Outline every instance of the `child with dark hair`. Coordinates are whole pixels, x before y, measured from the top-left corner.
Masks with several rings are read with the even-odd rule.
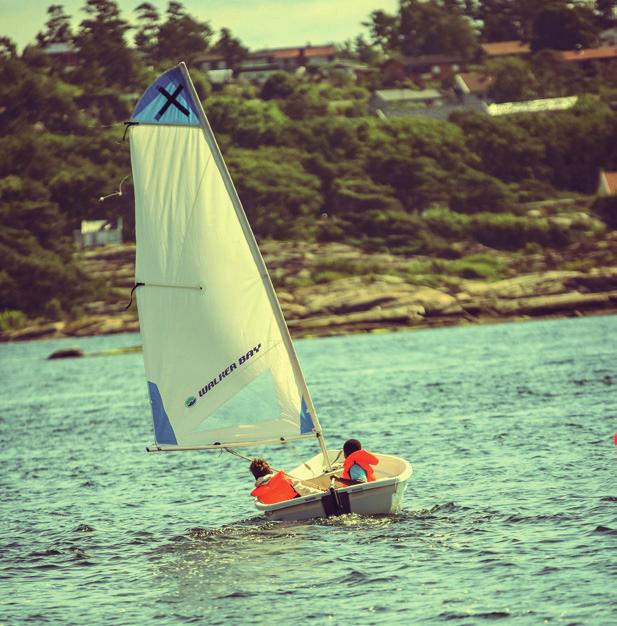
[[[291,478],[282,471],[276,472],[271,467],[268,462],[258,457],[251,462],[249,469],[255,478],[255,488],[250,494],[266,504],[271,504],[288,500],[301,496],[309,495],[320,492],[320,491]]]
[[[373,468],[373,466],[378,464],[379,460],[374,455],[363,449],[359,440],[355,439],[349,439],[344,443],[343,448],[345,459],[343,467],[342,479],[360,482],[371,482],[376,480]]]

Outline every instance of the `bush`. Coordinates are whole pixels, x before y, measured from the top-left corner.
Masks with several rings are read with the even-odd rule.
[[[27,325],[28,319],[22,311],[14,310],[5,310],[0,313],[0,333],[9,330],[13,330],[21,328]]]
[[[458,239],[467,237],[470,217],[466,216],[443,207],[437,207],[426,210],[421,214],[430,230],[440,236],[450,239]]]
[[[594,213],[604,222],[609,229],[617,229],[617,196],[610,196],[608,197],[600,197],[595,200],[591,208]]]
[[[44,308],[43,312],[46,318],[52,321],[58,321],[62,319],[63,315],[62,307],[58,298],[54,297],[49,300],[46,304]]]
[[[508,250],[515,250],[523,248],[530,242],[534,242],[546,247],[562,247],[570,243],[573,238],[572,234],[566,227],[542,218],[529,218],[516,216],[508,214],[498,215],[485,213],[473,216],[470,226],[470,232],[478,242],[491,247]]]
[[[449,272],[455,275],[463,278],[474,279],[495,280],[501,277],[501,262],[493,256],[481,254],[468,256],[449,263],[447,267]]]

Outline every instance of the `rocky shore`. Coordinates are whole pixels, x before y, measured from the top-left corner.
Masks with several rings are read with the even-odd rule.
[[[411,260],[387,255],[366,255],[349,246],[338,244],[304,245],[269,242],[262,247],[291,333],[295,337],[326,336],[364,332],[529,319],[617,312],[617,267],[594,268],[587,271],[561,270],[539,271],[490,282],[482,280],[447,276],[442,279],[417,277],[404,272]],[[134,246],[127,245],[103,248],[83,253],[81,266],[89,273],[100,277],[107,285],[105,299],[87,304],[80,319],[53,321],[40,320],[23,328],[2,332],[0,340],[7,341],[63,337],[75,337],[139,331],[135,303],[125,311],[133,281]],[[355,275],[342,275],[338,272],[318,273],[324,258],[329,259],[330,267],[341,267],[356,271]]]

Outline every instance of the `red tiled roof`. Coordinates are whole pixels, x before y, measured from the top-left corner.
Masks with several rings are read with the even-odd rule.
[[[601,174],[604,180],[606,186],[607,192],[611,195],[617,194],[617,171],[610,172],[602,171]]]
[[[604,47],[602,48],[596,48],[576,50],[560,52],[562,53],[560,55],[564,61],[579,62],[590,60],[596,60],[613,58],[617,58],[617,48],[611,47]]]
[[[266,49],[257,51],[251,54],[250,56],[261,57],[268,56],[277,59],[288,59],[303,56],[307,58],[318,56],[327,56],[336,54],[336,47],[333,45],[327,45],[323,46],[311,46],[287,48]]]
[[[475,94],[485,94],[494,82],[494,77],[489,75],[478,72],[465,72],[457,74],[468,88],[470,93]]]
[[[494,42],[481,44],[482,49],[487,55],[493,57],[500,56],[523,55],[531,54],[531,49],[529,45],[520,41],[515,40],[511,41]]]
[[[336,54],[337,50],[334,45],[326,45],[326,46],[304,47],[304,54],[306,57],[317,56],[327,56]]]

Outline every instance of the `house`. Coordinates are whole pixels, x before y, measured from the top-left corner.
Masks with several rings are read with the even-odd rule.
[[[488,93],[494,82],[494,77],[488,74],[481,72],[463,72],[455,75],[454,84],[454,90],[462,103],[469,104],[474,104],[479,101],[484,102],[488,100]]]
[[[80,230],[74,230],[74,238],[75,242],[83,247],[91,247],[112,244],[122,244],[123,221],[121,217],[117,219],[115,226],[108,220],[82,220]]]
[[[604,64],[617,61],[617,47],[603,47],[599,48],[591,48],[576,50],[565,51],[558,53],[563,61],[578,64],[585,72],[593,73],[595,63],[602,63]]]
[[[481,47],[485,55],[490,59],[502,57],[516,57],[527,56],[531,54],[531,49],[529,45],[521,41],[515,40],[508,41],[494,42],[481,44]]]
[[[259,50],[249,54],[247,58],[241,65],[238,73],[239,77],[257,81],[262,80],[274,72],[279,71],[297,72],[301,68],[318,68],[336,60],[337,50],[334,45],[329,45],[270,49]]]
[[[600,172],[598,189],[597,194],[601,196],[610,196],[617,195],[617,171],[609,171],[601,170]]]
[[[320,67],[335,61],[337,53],[336,47],[330,43],[326,45],[267,49],[259,50],[249,53],[237,69],[237,74],[239,78],[260,82],[276,71],[296,72],[300,67]],[[209,54],[196,58],[193,64],[210,76],[210,72],[229,69],[225,60],[221,55]]]
[[[366,64],[346,59],[340,59],[319,67],[319,73],[325,77],[330,77],[334,74],[339,73],[354,81],[360,81],[367,80],[379,70]]]
[[[368,102],[369,109],[379,117],[383,118],[388,117],[397,117],[409,115],[420,114],[424,111],[440,109],[445,103],[443,96],[435,89],[424,89],[420,90],[408,89],[382,89],[374,91]]]
[[[408,89],[387,89],[375,91],[369,100],[369,109],[375,112],[380,111],[384,114],[402,112],[412,109],[431,107],[443,104],[443,96],[435,89],[416,90]]]
[[[491,116],[497,116],[520,113],[535,113],[565,110],[569,109],[576,105],[579,96],[568,96],[555,98],[541,99],[519,102],[512,102],[487,105],[487,113]]]
[[[50,43],[40,49],[45,54],[58,66],[62,67],[63,71],[73,69],[79,66],[80,60],[77,48],[72,43],[66,42],[53,42],[55,43]]]
[[[443,55],[423,55],[419,56],[394,58],[386,60],[381,66],[381,72],[385,83],[391,84],[408,79],[418,82],[447,79],[451,77],[458,72],[466,69],[464,61],[458,57]]]
[[[222,85],[229,82],[233,79],[233,69],[214,69],[206,72],[206,74],[210,82],[214,85]]]

